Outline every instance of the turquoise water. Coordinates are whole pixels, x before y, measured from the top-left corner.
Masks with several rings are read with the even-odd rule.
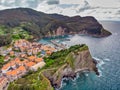
[[[74,80],[67,80],[63,81],[62,86],[60,90],[120,90],[120,22],[101,22],[104,26],[107,29],[113,33],[111,36],[103,38],[96,38],[85,36],[83,36],[77,35],[66,37],[70,39],[70,41],[63,41],[66,43],[70,45],[79,44],[84,43],[88,45],[91,53],[93,57],[94,58],[98,60],[99,62],[97,66],[99,70],[100,74],[100,76],[94,75],[96,74],[92,72],[88,72],[80,73],[78,77]]]

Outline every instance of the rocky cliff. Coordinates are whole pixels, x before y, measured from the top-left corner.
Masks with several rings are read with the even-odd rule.
[[[81,50],[83,51],[78,51],[69,53],[69,56],[68,54],[65,61],[67,62],[60,67],[47,70],[42,73],[50,80],[50,81],[53,86],[53,87],[58,88],[60,87],[62,79],[65,77],[70,78],[74,78],[76,75],[76,73],[87,70],[88,71],[92,71],[96,72],[97,75],[99,75],[98,71],[97,70],[95,61],[93,60],[89,51],[90,50]]]

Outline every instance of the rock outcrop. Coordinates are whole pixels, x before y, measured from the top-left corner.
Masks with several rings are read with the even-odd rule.
[[[87,70],[88,71],[94,71],[98,76],[99,74],[97,70],[95,61],[93,60],[89,51],[90,50],[82,50],[84,51],[75,52],[77,53],[73,52],[75,53],[71,52],[66,58],[66,63],[60,67],[59,68],[55,68],[48,70],[44,71],[43,73],[50,81],[54,88],[59,88],[61,84],[62,79],[65,77],[70,78],[74,78],[76,75],[76,73],[80,73],[79,72]]]

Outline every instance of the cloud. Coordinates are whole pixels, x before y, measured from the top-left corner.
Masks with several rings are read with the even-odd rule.
[[[31,8],[37,7],[38,4],[42,1],[44,0],[0,0],[0,4],[1,6],[10,7],[10,6],[13,7],[33,7]]]
[[[47,3],[47,4],[51,5],[55,4],[59,4],[59,0],[48,0]]]
[[[93,16],[100,20],[120,20],[120,0],[0,0],[0,8],[1,10],[9,8],[24,7],[32,8],[38,11],[40,11],[48,13],[55,13],[62,14],[70,16],[78,15],[83,16],[89,16],[87,15]]]
[[[120,7],[120,0],[59,0],[61,4],[80,4],[85,1],[88,2],[89,2],[90,5],[95,6],[109,7]]]

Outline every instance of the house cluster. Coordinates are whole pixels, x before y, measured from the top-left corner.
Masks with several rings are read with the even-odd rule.
[[[42,59],[44,58],[38,58],[35,56],[30,56],[28,57],[23,60],[23,57],[22,59],[17,57],[18,58],[16,58],[13,60],[12,60],[3,66],[1,70],[3,76],[5,77],[10,81],[12,81],[22,77],[24,75],[30,70],[38,71],[37,70],[39,69],[37,68],[42,68],[45,64],[44,60]]]
[[[39,43],[35,42],[31,43],[24,39],[22,39],[17,41],[16,41],[14,45],[14,49],[22,52],[27,54],[28,55],[37,55],[39,52],[44,51],[45,51],[45,54],[50,54],[56,50],[55,48],[48,45],[43,45]]]
[[[4,61],[7,61],[11,59],[11,57],[22,57],[22,58],[33,55],[36,56],[38,56],[39,53],[39,56],[44,57],[46,55],[51,55],[51,53],[57,51],[55,48],[49,45],[45,45],[35,42],[32,43],[24,39],[21,39],[17,41],[16,40],[14,44],[5,50],[1,48],[0,49],[0,55],[4,56],[4,58],[5,56]]]
[[[13,47],[15,51],[18,51],[19,53],[19,51],[23,53],[25,53],[29,55],[35,55],[42,50],[40,49],[42,45],[43,44],[40,44],[36,42],[34,42],[32,43],[24,39],[21,39],[15,42]]]
[[[10,47],[5,50],[1,48],[0,49],[0,55],[4,56],[5,57],[4,60],[8,62],[7,63],[3,65],[3,66],[0,71],[1,72],[0,77],[0,85],[1,84],[3,79],[1,79],[2,78],[4,78],[4,82],[5,84],[3,85],[4,87],[0,86],[0,89],[0,90],[4,90],[2,89],[1,88],[4,88],[7,84],[7,83],[22,77],[23,76],[28,72],[31,70],[33,71],[37,71],[39,67],[40,68],[41,68],[46,65],[45,64],[43,57],[47,55],[51,55],[52,53],[56,51],[57,50],[53,47],[48,45],[45,45],[35,42],[32,43],[24,39],[20,39],[22,40],[15,41],[14,44],[10,46]]]

